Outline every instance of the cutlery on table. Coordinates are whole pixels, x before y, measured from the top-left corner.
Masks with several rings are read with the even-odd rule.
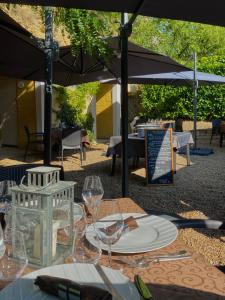
[[[152,216],[150,214],[146,214],[144,213],[138,216],[135,216],[133,217],[135,221],[136,220],[142,219]],[[111,222],[115,222],[115,220],[113,219],[101,219],[103,220],[98,220],[98,222],[105,222],[103,223]]]
[[[122,296],[119,293],[106,274],[101,265],[97,264],[96,263],[95,267],[97,271],[104,283],[108,289],[108,291],[112,294],[113,298],[113,300],[124,300]]]
[[[119,261],[128,265],[132,267],[143,268],[144,268],[148,267],[151,263],[165,261],[171,261],[175,260],[186,259],[191,258],[191,256],[186,254],[188,253],[184,250],[177,252],[174,253],[151,256],[146,256],[141,258],[135,259],[125,258],[123,257],[118,259],[117,261]]]

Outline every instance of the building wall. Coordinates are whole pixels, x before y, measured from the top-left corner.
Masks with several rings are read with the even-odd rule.
[[[37,82],[36,80],[35,85],[35,93],[36,111],[36,126],[37,132],[44,132],[44,83],[42,82]]]
[[[97,138],[107,138],[113,135],[113,115],[112,94],[112,84],[102,84],[98,93],[96,97],[96,124]]]
[[[113,86],[112,90],[112,94],[113,112],[113,135],[116,136],[120,135],[121,133],[121,89],[119,84],[117,84]]]
[[[17,103],[17,120],[18,142],[18,146],[23,148],[26,144],[26,138],[24,130],[24,126],[28,126],[29,130],[35,132],[37,127],[36,124],[37,124],[36,117],[36,111],[35,90],[35,82],[33,81],[21,81],[21,80],[17,82],[17,91],[16,95]]]
[[[15,79],[9,79],[4,77],[0,77],[0,118],[1,140],[2,138],[1,143],[5,145],[16,146],[17,146],[18,142],[17,125],[17,114],[16,95],[17,83]]]

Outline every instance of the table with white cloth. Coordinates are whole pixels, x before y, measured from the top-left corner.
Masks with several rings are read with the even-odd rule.
[[[129,158],[133,158],[133,165],[137,167],[139,158],[145,158],[145,138],[138,137],[136,133],[133,133],[128,135],[128,156]],[[173,138],[174,160],[174,165],[176,165],[176,153],[177,149],[184,147],[186,147],[186,152],[187,164],[189,167],[190,163],[190,145],[194,143],[193,138],[191,133],[189,132],[173,132]],[[115,171],[116,157],[121,157],[121,136],[111,136],[110,139],[109,145],[107,151],[106,156],[112,156],[112,166],[111,175],[114,175]]]
[[[112,252],[112,269],[108,269],[107,274],[110,281],[118,291],[120,295],[124,295],[124,292],[130,291],[129,296],[122,298],[125,300],[140,300],[140,296],[136,297],[131,283],[127,284],[128,279],[134,282],[134,276],[138,274],[149,287],[153,295],[156,300],[225,300],[225,275],[214,266],[208,264],[204,257],[191,248],[182,240],[182,236],[178,233],[176,239],[162,248],[158,247],[153,250],[145,252],[124,253]],[[91,284],[107,289],[107,287],[100,275],[96,275],[97,271],[94,265],[80,264],[70,264],[72,259],[68,259],[67,264],[59,265],[37,270],[34,274],[30,266],[25,270],[26,276],[18,279],[14,283],[2,282],[2,287],[7,286],[0,293],[0,300],[47,300],[60,299],[52,296],[42,293],[37,286],[33,284],[37,275],[46,275],[68,279],[86,284]],[[148,268],[132,268],[126,264],[122,264],[120,259],[125,258],[130,260],[143,258],[143,256],[156,255],[162,255],[166,253],[176,253],[182,251],[186,251],[192,258],[173,261],[156,262]],[[126,198],[118,199],[121,211],[125,214],[144,213],[143,209],[135,203],[132,199]],[[154,222],[154,228],[167,230],[164,239],[167,240],[168,234],[168,228],[161,225],[168,220],[161,218]],[[103,252],[99,263],[103,266],[108,266],[108,261],[107,252]],[[109,201],[102,201],[103,208],[110,213],[109,208]],[[148,231],[145,230],[143,234],[150,235],[151,230],[151,226],[148,222]],[[152,215],[146,219],[155,220],[156,216]],[[135,244],[139,246],[140,241],[138,237]],[[159,241],[160,234],[156,236],[155,241]],[[123,275],[119,272],[122,267]],[[139,224],[145,219],[140,219]]]

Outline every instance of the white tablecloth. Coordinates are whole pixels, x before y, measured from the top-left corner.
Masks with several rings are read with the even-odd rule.
[[[185,146],[189,144],[193,144],[194,143],[192,135],[190,132],[173,132],[173,147],[177,148],[178,149]],[[112,136],[110,137],[109,148],[113,148],[113,147],[121,142],[121,136]],[[130,139],[138,139],[142,140],[145,138],[141,138],[136,135],[137,134],[129,134],[128,137]]]

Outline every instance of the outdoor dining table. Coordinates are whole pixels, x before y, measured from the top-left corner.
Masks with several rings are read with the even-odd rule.
[[[174,132],[173,130],[173,138],[174,160],[174,166],[176,166],[176,151],[181,148],[186,147],[186,154],[187,164],[189,167],[191,163],[190,158],[190,145],[194,143],[193,138],[191,133],[187,131],[185,132]],[[145,138],[139,137],[136,132],[128,135],[128,157],[133,157],[135,163],[135,158],[137,163],[133,165],[137,166],[138,160],[140,158],[145,158]],[[114,175],[115,171],[116,159],[117,155],[119,158],[121,155],[121,136],[111,136],[110,139],[109,145],[106,154],[107,157],[112,156],[112,162],[111,175]]]
[[[136,268],[132,268],[119,262],[119,257],[124,256],[132,258],[139,258],[145,255],[149,255],[149,252],[145,254],[117,254],[113,253],[113,263],[112,267],[118,269],[123,268],[123,274],[133,281],[136,274],[140,275],[144,282],[148,284],[151,290],[155,300],[176,300],[180,299],[185,300],[220,300],[225,299],[225,275],[215,267],[207,263],[202,255],[198,254],[186,245],[178,234],[177,239],[171,244],[159,250],[152,251],[151,254],[170,253],[177,251],[185,250],[191,255],[190,259],[171,261],[166,261],[153,264],[148,268],[144,269]],[[122,198],[118,199],[121,210],[124,213],[144,213],[143,209],[138,206],[131,198]],[[19,279],[19,285],[15,291],[14,298],[12,295],[13,285],[9,285],[0,292],[0,300],[9,300],[8,296],[11,295],[11,300],[23,300],[20,296],[20,289],[24,288],[25,281]],[[107,266],[108,262],[107,253],[103,253],[99,264]],[[102,205],[104,205],[107,212],[108,201],[104,200]],[[27,268],[26,273],[33,271],[31,268]],[[64,274],[65,278],[70,274]],[[67,263],[71,262],[68,258]]]

